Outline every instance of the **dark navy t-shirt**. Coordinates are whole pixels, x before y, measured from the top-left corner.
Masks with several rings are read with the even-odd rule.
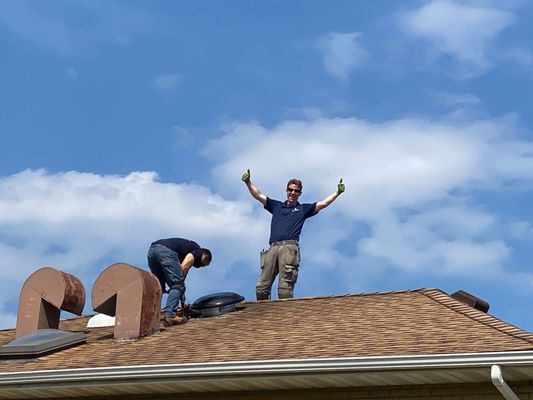
[[[286,202],[282,202],[268,198],[267,199],[264,208],[272,214],[271,229],[271,233],[269,243],[286,240],[299,240],[300,234],[306,219],[315,215],[319,212],[315,210],[316,203],[309,204],[309,203],[302,204],[298,203],[290,205]]]
[[[187,254],[191,253],[194,258],[194,267],[198,268],[202,266],[201,263],[201,258],[202,254],[201,247],[195,242],[190,240],[179,238],[171,238],[167,239],[161,239],[156,241],[151,244],[159,244],[164,246],[178,254],[179,259],[180,263],[182,263]]]

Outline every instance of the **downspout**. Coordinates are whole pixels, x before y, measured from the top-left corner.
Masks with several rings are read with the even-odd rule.
[[[508,385],[504,380],[501,367],[498,365],[492,365],[491,370],[491,379],[493,384],[496,388],[503,396],[507,400],[519,400],[519,398]]]

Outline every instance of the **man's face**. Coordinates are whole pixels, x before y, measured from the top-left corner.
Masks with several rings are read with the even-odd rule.
[[[292,204],[297,202],[299,197],[301,193],[301,189],[299,188],[297,184],[290,184],[287,188],[286,190],[287,194],[287,200],[289,204]]]

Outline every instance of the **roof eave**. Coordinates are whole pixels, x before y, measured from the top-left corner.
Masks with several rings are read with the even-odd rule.
[[[508,381],[533,379],[533,351],[514,351],[509,352],[377,357],[339,358],[296,360],[272,360],[192,364],[175,364],[121,367],[90,368],[25,372],[0,373],[0,398],[31,397],[33,392],[39,393],[42,398],[48,392],[52,395],[75,393],[82,395],[105,395],[132,393],[157,393],[238,390],[264,390],[280,388],[304,388],[338,386],[356,386],[482,382],[490,382],[490,369],[492,365],[504,366]]]

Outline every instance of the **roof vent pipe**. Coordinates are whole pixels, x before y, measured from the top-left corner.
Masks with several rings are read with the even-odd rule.
[[[491,368],[491,379],[493,384],[496,388],[503,396],[507,400],[520,400],[519,398],[508,385],[504,380],[501,367],[497,365],[493,365]]]
[[[487,313],[490,307],[489,303],[482,299],[462,290],[459,290],[451,295],[451,297],[469,306],[485,313]]]

